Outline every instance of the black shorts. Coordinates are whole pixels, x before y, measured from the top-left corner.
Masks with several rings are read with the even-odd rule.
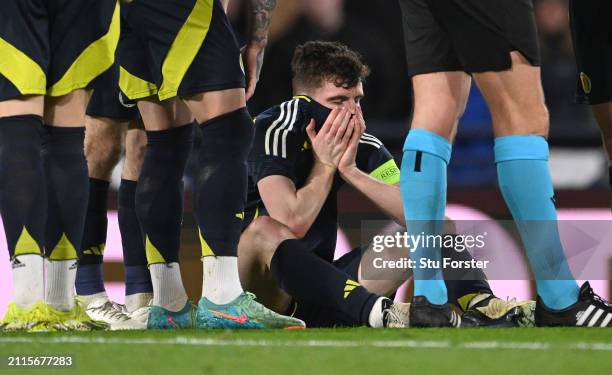
[[[114,119],[124,122],[136,120],[140,117],[136,102],[130,100],[120,91],[118,83],[119,79],[119,66],[115,64],[95,80],[92,85],[93,91],[87,108],[86,115],[93,117],[102,117]]]
[[[576,96],[576,102],[582,104],[599,104],[612,101],[612,0],[570,0],[570,17],[574,47],[576,58],[578,74]]]
[[[245,87],[245,80],[238,43],[220,0],[136,0],[124,6],[122,34],[117,55],[121,65],[120,86],[122,91],[133,100],[155,95],[161,100],[204,92]]]
[[[114,63],[115,51],[118,42],[120,25],[118,0],[1,0],[0,5],[0,100],[6,100],[25,95],[38,95],[63,96],[75,90],[87,88],[94,79],[105,71]]]
[[[532,65],[539,66],[540,60],[532,0],[399,0],[402,14],[407,63],[410,76],[427,73],[451,71],[463,71],[468,73],[509,70],[512,64],[509,52],[518,51],[527,58]]]
[[[336,310],[331,309],[327,307],[303,301],[293,300],[291,303],[286,315],[291,315],[304,321],[309,328],[313,328],[351,326],[359,325],[350,317]],[[348,274],[352,280],[359,280],[358,272],[363,253],[367,247],[357,247],[333,262],[334,266]]]

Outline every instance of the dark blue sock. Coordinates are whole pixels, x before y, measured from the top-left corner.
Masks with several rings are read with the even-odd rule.
[[[570,269],[561,243],[557,225],[557,216],[554,201],[554,192],[548,166],[548,143],[542,136],[506,136],[495,139],[495,159],[497,166],[499,186],[516,223],[537,283],[537,290],[545,305],[552,309],[562,309],[575,303],[578,299],[579,289]]]
[[[110,182],[93,178],[89,178],[89,199],[81,249],[79,256],[79,266],[77,270],[75,287],[78,295],[88,295],[105,292],[103,276],[103,254],[106,244],[108,220],[107,219],[107,206],[109,183]]]
[[[145,242],[145,248],[148,264],[153,264],[178,262],[179,258],[180,237],[183,214],[183,197],[184,189],[182,180],[193,141],[193,123],[162,131],[147,131],[147,145],[139,179],[136,190],[135,200],[137,217],[142,229]]]
[[[146,255],[142,233],[136,214],[135,205],[135,194],[137,185],[136,181],[122,179],[119,187],[118,198],[118,208],[119,228],[121,233],[123,253],[125,269],[125,294],[128,295],[139,293],[148,293],[152,292],[152,287],[150,274],[147,265]]]
[[[46,181],[48,210],[45,238],[45,248],[46,256],[51,260],[65,260],[78,259],[78,250],[81,244],[88,202],[89,188],[87,165],[84,153],[84,127],[72,128],[65,128],[49,126],[44,126],[45,135],[42,152]]]

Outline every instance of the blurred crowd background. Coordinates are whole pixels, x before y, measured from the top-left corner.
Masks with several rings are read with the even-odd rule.
[[[412,102],[410,81],[406,73],[400,9],[396,0],[375,1],[365,0],[279,0],[271,29],[271,34],[261,78],[256,94],[249,104],[252,113],[257,114],[269,107],[286,100],[291,97],[291,78],[290,61],[295,46],[308,40],[320,39],[340,41],[360,52],[373,72],[365,84],[366,99],[362,102],[369,133],[379,136],[400,162],[402,144],[409,127]],[[588,107],[574,104],[574,94],[577,83],[569,22],[567,0],[534,0],[535,14],[538,26],[542,60],[542,80],[550,115],[551,168],[556,188],[567,189],[589,189],[607,184],[607,165],[601,146],[598,130]],[[493,138],[488,110],[478,90],[473,86],[466,112],[462,120],[453,152],[453,159],[449,168],[449,186],[456,189],[477,187],[484,188],[496,185],[496,176],[492,150]],[[244,16],[240,0],[231,0],[229,12],[234,25],[243,25]]]

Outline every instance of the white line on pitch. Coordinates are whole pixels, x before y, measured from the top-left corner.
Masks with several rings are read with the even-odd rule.
[[[495,349],[536,350],[565,349],[579,350],[612,351],[612,343],[596,342],[580,342],[572,344],[558,344],[546,342],[485,341],[463,342],[454,344],[450,341],[438,340],[362,340],[277,340],[221,339],[178,336],[170,338],[116,338],[73,336],[61,336],[57,337],[0,337],[0,344],[16,343],[67,344],[108,344],[131,345],[182,345],[205,346],[239,346],[262,347],[335,347],[342,348],[365,347],[396,348],[452,348],[486,350]]]

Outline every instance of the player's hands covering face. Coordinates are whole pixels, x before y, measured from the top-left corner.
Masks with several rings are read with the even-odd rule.
[[[338,169],[340,173],[344,173],[352,168],[356,168],[356,156],[359,144],[360,139],[365,131],[366,127],[362,112],[360,107],[357,107],[357,111],[351,120],[353,123],[353,127],[354,129],[346,149],[343,154],[340,160],[338,165]]]
[[[335,169],[338,168],[339,163],[348,145],[352,139],[356,122],[351,119],[355,116],[345,108],[334,108],[329,115],[320,130],[316,132],[314,119],[310,122],[306,129],[306,131],[311,142],[316,161]]]

